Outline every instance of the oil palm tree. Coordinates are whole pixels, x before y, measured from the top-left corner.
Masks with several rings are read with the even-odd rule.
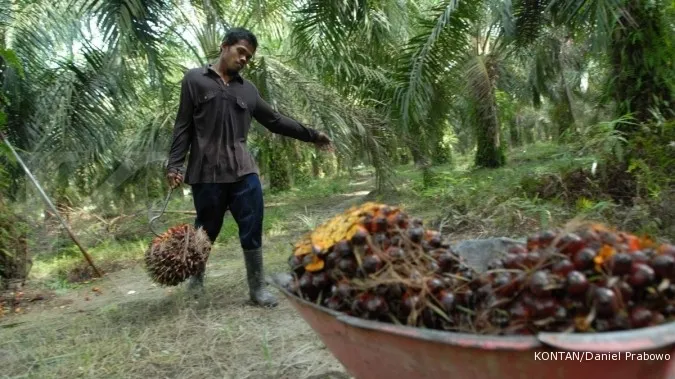
[[[675,51],[672,47],[674,41],[673,14],[674,10],[670,2],[659,0],[549,0],[539,1],[523,0],[516,3],[517,22],[521,43],[526,44],[537,40],[548,27],[569,27],[572,37],[583,40],[589,34],[592,50],[600,55],[599,59],[606,61],[609,68],[605,91],[608,100],[613,100],[616,106],[615,116],[620,117],[630,113],[637,121],[644,122],[661,117],[668,119],[673,118],[673,95],[675,88],[675,76],[672,66]],[[637,131],[637,124],[626,124],[621,127],[630,134]]]

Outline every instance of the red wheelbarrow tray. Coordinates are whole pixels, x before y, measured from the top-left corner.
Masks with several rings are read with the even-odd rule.
[[[274,274],[268,282],[284,294],[293,306],[350,374],[357,379],[424,379],[439,378],[477,379],[548,378],[599,379],[675,379],[675,360],[671,357],[675,352],[675,322],[657,326],[627,331],[586,334],[576,333],[541,333],[535,336],[492,336],[450,332],[396,325],[353,317],[304,300],[287,291],[282,284],[288,279],[288,274]]]

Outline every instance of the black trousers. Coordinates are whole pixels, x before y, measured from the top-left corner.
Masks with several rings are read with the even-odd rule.
[[[192,194],[197,216],[195,222],[195,227],[203,227],[213,244],[221,230],[225,213],[229,209],[238,226],[240,243],[243,250],[254,250],[262,247],[262,234],[263,228],[264,206],[261,182],[257,174],[249,174],[239,181],[234,183],[197,183],[192,185]]]

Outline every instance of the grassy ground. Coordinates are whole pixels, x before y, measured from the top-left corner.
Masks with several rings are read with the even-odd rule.
[[[348,378],[341,366],[324,347],[319,339],[282,297],[277,309],[265,310],[248,305],[244,263],[236,236],[236,226],[229,216],[208,263],[206,296],[195,300],[186,293],[184,286],[160,288],[150,282],[140,261],[149,237],[136,241],[108,241],[88,250],[97,264],[111,272],[102,279],[75,283],[68,280],[88,275],[78,254],[70,250],[36,261],[24,298],[29,300],[37,294],[47,299],[33,302],[27,301],[19,314],[6,315],[0,329],[0,377],[34,378],[93,377],[136,378],[159,377],[201,378],[209,377],[244,378]],[[268,272],[285,271],[290,244],[310,227],[357,202],[372,189],[372,181],[366,176],[352,181],[343,180],[329,185],[317,184],[303,190],[268,196],[265,225],[265,267]],[[175,222],[190,221],[192,216],[168,215],[157,226],[158,231]],[[189,199],[176,199],[168,209],[190,210]]]
[[[38,257],[33,268],[31,281],[25,290],[21,313],[5,315],[0,321],[0,377],[24,378],[101,377],[124,378],[202,378],[207,377],[244,378],[350,378],[341,366],[283,297],[277,309],[265,310],[248,305],[243,261],[236,237],[236,226],[229,216],[208,264],[207,295],[197,301],[187,296],[183,287],[159,288],[150,282],[139,261],[150,238],[146,216],[127,219],[115,227],[117,239],[108,239],[89,250],[95,261],[110,273],[102,279],[73,283],[74,279],[86,278],[88,274],[77,251],[72,249]],[[603,221],[618,217],[612,204],[595,199],[568,201],[564,198],[541,200],[532,194],[532,176],[590,164],[590,158],[576,159],[567,155],[563,146],[539,145],[511,154],[510,165],[500,170],[472,170],[469,159],[459,159],[453,166],[435,167],[425,175],[411,166],[398,168],[394,183],[398,191],[376,196],[368,194],[373,188],[373,176],[365,171],[355,178],[316,182],[289,192],[266,196],[265,243],[265,264],[267,273],[285,271],[291,244],[303,233],[324,220],[356,203],[368,200],[379,200],[402,206],[412,214],[422,217],[430,226],[440,228],[453,240],[499,235],[519,237],[551,224],[559,225],[577,215]],[[192,214],[168,213],[156,226],[160,231],[177,222],[192,222]],[[168,208],[171,212],[191,211],[190,197],[176,197]]]

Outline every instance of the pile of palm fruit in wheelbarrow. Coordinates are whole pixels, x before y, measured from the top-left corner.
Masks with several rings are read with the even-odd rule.
[[[675,246],[595,223],[578,224],[544,231],[518,239],[500,238],[460,241],[453,244],[438,231],[426,227],[423,220],[411,216],[398,207],[369,202],[352,208],[334,217],[302,237],[294,246],[288,261],[289,272],[277,275],[273,281],[333,354],[355,378],[521,378],[526,376],[553,378],[595,378],[599,375],[616,379],[641,377],[675,379],[675,360],[670,359],[675,347]],[[546,355],[542,360],[537,354],[577,351],[579,355]],[[597,361],[590,366],[578,363],[588,359]]]
[[[521,244],[516,243],[488,262],[487,270],[478,270],[452,248],[438,231],[425,228],[422,220],[411,217],[398,208],[376,203],[368,203],[348,210],[322,225],[298,242],[289,261],[294,278],[287,285],[287,290],[304,299],[352,316],[403,325],[458,332],[500,335],[525,335],[545,331],[597,332],[632,329],[661,324],[675,319],[675,246],[655,243],[651,240],[596,224],[580,225],[571,230],[551,230],[530,236]]]

